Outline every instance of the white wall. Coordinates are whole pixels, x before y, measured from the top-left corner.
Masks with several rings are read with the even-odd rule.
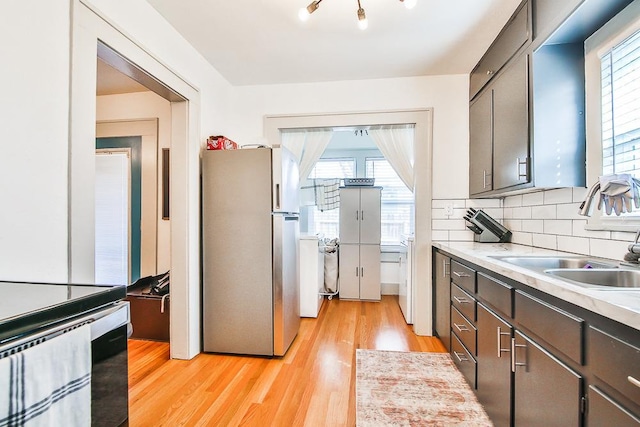
[[[66,282],[68,277],[67,170],[68,158],[69,62],[69,0],[53,0],[44,2],[35,0],[7,0],[2,2],[0,17],[0,50],[2,57],[0,76],[3,86],[0,108],[0,195],[2,202],[0,213],[0,279],[7,280]]]
[[[263,137],[263,116],[268,115],[384,111],[424,108],[433,108],[434,113],[433,140],[433,186],[434,198],[468,197],[468,75],[451,75],[407,78],[333,82],[323,83],[235,87],[229,137],[241,144],[254,143]]]

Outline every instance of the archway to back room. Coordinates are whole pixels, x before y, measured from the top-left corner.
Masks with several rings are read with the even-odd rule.
[[[171,225],[167,198],[169,193],[167,185],[170,174],[168,155],[171,143],[171,102],[181,102],[182,98],[159,83],[152,77],[107,46],[99,42],[98,49],[96,86],[96,136],[95,277],[96,283],[114,283],[128,286],[127,299],[130,303],[133,338],[170,342],[170,298],[171,242],[170,237]]]
[[[430,285],[431,269],[430,249],[431,233],[431,211],[432,189],[431,181],[432,161],[432,109],[417,110],[315,114],[292,116],[266,116],[265,121],[265,137],[270,145],[281,145],[282,133],[286,131],[317,128],[334,129],[346,128],[363,129],[369,126],[383,125],[388,126],[409,124],[415,126],[414,161],[415,238],[416,256],[416,276],[414,330],[418,335],[432,335],[431,307],[432,301]]]

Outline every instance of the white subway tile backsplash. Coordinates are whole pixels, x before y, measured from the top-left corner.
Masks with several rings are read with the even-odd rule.
[[[432,201],[432,241],[473,241],[474,234],[466,228],[466,222],[463,218],[469,208],[481,209],[512,231],[512,243],[615,259],[622,259],[635,235],[631,232],[614,232],[602,230],[587,230],[588,223],[585,217],[578,215],[579,206],[586,195],[587,188],[575,187],[534,192],[511,196],[501,199],[438,199]],[[453,207],[453,214],[449,216],[445,215],[445,207]]]
[[[576,237],[566,236],[558,236],[557,239],[558,250],[577,253],[586,255],[590,255],[590,240],[587,238]]]
[[[563,188],[559,189],[551,190],[544,192],[544,204],[550,204],[569,203],[573,202],[573,188]]]
[[[570,203],[566,204],[557,204],[557,219],[573,219],[580,220],[586,217],[579,215],[579,203]]]
[[[530,193],[522,195],[522,205],[525,206],[529,206],[542,205],[544,202],[544,192],[536,192],[534,193]]]
[[[543,234],[533,234],[532,237],[533,242],[531,246],[549,249],[557,250],[557,236],[553,235]]]
[[[507,207],[518,207],[522,206],[523,195],[516,195],[514,196],[510,196],[505,198],[503,202],[503,206],[506,208]]]
[[[607,239],[611,239],[611,232],[603,230],[588,230],[585,228],[587,224],[587,220],[574,220],[572,232],[573,236],[580,237]]]
[[[628,241],[594,239],[590,239],[590,255],[612,259],[622,260],[627,251]]]
[[[462,231],[453,230],[449,231],[449,240],[452,241],[473,241],[474,237],[474,233],[468,230],[466,231]]]
[[[513,219],[531,219],[532,217],[532,208],[530,207],[515,207],[512,212],[513,216],[512,215]]]
[[[432,222],[432,229],[437,230],[462,230],[466,229],[465,220],[455,219],[451,220],[433,219]]]
[[[539,206],[535,206],[531,207],[531,218],[540,219],[557,219],[557,212],[556,205],[541,205]]]
[[[576,202],[582,202],[585,198],[588,192],[588,188],[584,187],[574,187],[573,190],[573,201]]]
[[[525,245],[528,246],[532,246],[532,234],[530,233],[518,232],[513,232],[512,235],[511,242],[517,244]]]
[[[529,220],[522,220],[522,231],[534,233],[543,233],[544,231],[544,222],[543,220],[535,219],[531,219]]]
[[[503,225],[508,229],[513,232],[516,231],[523,231],[522,226],[522,220],[518,220],[507,219],[503,220]]]
[[[449,239],[449,231],[447,230],[432,230],[431,237],[432,241],[448,241]]]
[[[569,236],[572,235],[572,225],[573,225],[571,220],[544,220],[544,234],[565,235]]]
[[[479,208],[483,209],[486,208],[502,208],[502,199],[470,199],[466,201],[466,207]]]

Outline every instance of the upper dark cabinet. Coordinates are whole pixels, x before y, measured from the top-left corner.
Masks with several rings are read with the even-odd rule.
[[[480,61],[471,73],[470,78],[470,98],[473,98],[503,67],[529,39],[530,33],[528,1],[525,1],[514,14]]]
[[[535,0],[532,6],[533,12],[533,38],[536,40],[542,38],[547,38],[578,6],[584,2],[584,0]]]

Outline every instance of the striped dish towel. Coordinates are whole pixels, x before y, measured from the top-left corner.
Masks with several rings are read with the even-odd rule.
[[[15,354],[0,359],[0,426],[91,426],[91,332],[90,325],[85,325]]]

